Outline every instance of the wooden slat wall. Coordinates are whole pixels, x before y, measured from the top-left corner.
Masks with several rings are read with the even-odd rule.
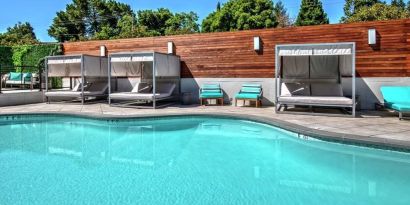
[[[263,78],[272,78],[274,74],[275,57],[274,52],[276,44],[320,43],[339,42],[356,42],[356,64],[358,76],[365,77],[410,77],[410,19],[403,20],[371,22],[348,24],[342,24],[274,29],[270,29],[230,32],[186,35],[150,38],[123,39],[119,40],[76,42],[63,43],[65,54],[84,54],[99,55],[99,45],[105,45],[110,53],[129,51],[148,51],[167,52],[167,42],[172,41],[175,45],[177,55],[181,56],[182,64],[182,77],[186,78],[197,77]],[[374,48],[368,45],[367,32],[369,28],[376,28],[379,42]],[[263,42],[263,52],[258,54],[253,49],[253,36],[260,36]]]

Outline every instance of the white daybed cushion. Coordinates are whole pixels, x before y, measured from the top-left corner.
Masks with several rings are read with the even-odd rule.
[[[320,96],[339,97],[343,97],[343,89],[341,84],[331,83],[312,83],[311,86],[311,95],[314,96]]]
[[[349,98],[345,97],[338,97],[318,96],[284,96],[279,98],[278,100],[280,104],[287,104],[308,105],[320,105],[324,106],[327,105],[331,106],[335,106],[339,105],[348,106],[353,104],[353,100]]]
[[[309,84],[303,83],[282,83],[281,88],[281,96],[310,96],[310,91]]]
[[[72,90],[72,91],[77,92],[75,91],[80,91],[81,89],[81,87],[82,83],[77,83]]]
[[[25,85],[30,85],[33,83],[30,81],[22,81],[18,80],[20,81],[7,80],[6,83],[8,85],[22,85],[20,84]]]
[[[154,98],[154,94],[150,93],[140,93],[126,92],[122,92],[120,93],[112,93],[110,94],[110,98],[116,100],[153,100]],[[176,86],[175,84],[158,84],[158,89],[159,93],[155,93],[155,98],[158,100],[169,97],[171,96]],[[165,92],[160,92],[162,91],[164,91]]]
[[[45,96],[50,97],[81,97],[82,95],[81,96],[81,91],[53,91],[49,92],[45,92]]]
[[[80,97],[82,96],[82,92],[80,91],[55,91],[51,92],[45,92],[45,96],[50,97]],[[103,95],[106,93],[104,92],[98,91],[94,92],[90,91],[84,91],[84,96],[98,96]]]

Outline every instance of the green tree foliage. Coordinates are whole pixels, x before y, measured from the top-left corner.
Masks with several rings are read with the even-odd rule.
[[[161,8],[157,10],[144,10],[138,11],[136,15],[129,5],[112,0],[73,0],[73,3],[67,5],[65,11],[59,11],[48,31],[49,35],[53,37],[60,42],[82,40],[97,39],[102,40],[107,39],[126,38],[150,36],[155,36],[199,32],[199,27],[196,22],[198,18],[197,14],[192,12],[186,13],[173,13],[167,9]]]
[[[406,2],[405,4],[404,0],[392,0],[391,3],[391,5],[399,8],[404,9],[402,10],[406,9]]]
[[[350,17],[356,14],[361,8],[366,7],[370,7],[376,4],[377,3],[383,3],[379,0],[346,0],[344,7],[344,12],[345,16],[343,18],[342,16],[341,22],[348,22]]]
[[[323,8],[322,3],[320,0],[302,0],[300,10],[297,18],[295,24],[297,26],[318,25],[325,24],[329,24],[329,20]]]
[[[194,33],[199,32],[199,26],[196,22],[198,21],[198,16],[197,14],[193,12],[187,13],[181,12],[183,13],[177,13],[171,17],[171,18],[166,21],[166,26],[165,35],[184,34]]]
[[[8,46],[0,46],[0,66],[8,66],[13,64],[13,60],[12,59],[13,52],[12,47]]]
[[[62,54],[62,49],[60,44],[38,44],[34,45],[26,45],[4,46],[0,46],[0,66],[33,66],[37,67],[30,70],[24,70],[26,71],[37,72],[39,68],[44,68],[44,58],[47,56],[57,55]]]
[[[149,36],[158,36],[163,35],[165,34],[166,26],[166,22],[173,17],[172,13],[169,9],[161,8],[157,10],[142,10],[137,12],[138,20],[139,25],[146,28],[144,28],[147,32],[148,37]]]
[[[48,30],[49,35],[53,37],[60,42],[73,40],[94,39],[107,39],[116,34],[117,29],[113,29],[117,26],[119,20],[126,15],[133,16],[133,11],[129,5],[112,0],[73,0],[73,3],[67,5],[65,11],[59,11],[54,19],[52,24]]]
[[[291,20],[288,13],[281,0],[279,0],[274,6],[274,15],[278,22],[278,23],[277,27],[281,28],[291,26],[292,24]]]
[[[19,22],[18,23],[13,26],[14,27],[9,27],[5,33],[1,34],[0,35],[0,45],[12,46],[15,45],[34,44],[38,43],[33,27],[27,22],[23,23]]]
[[[202,31],[207,32],[228,31],[253,29],[268,28],[276,27],[278,23],[275,17],[274,12],[274,6],[272,0],[230,0],[218,9],[210,14],[203,20],[202,25]]]
[[[408,18],[409,16],[408,12],[405,9],[397,7],[398,6],[389,5],[382,3],[378,3],[368,7],[362,7],[361,9],[357,10],[355,14],[345,20],[346,23],[357,22],[367,21],[386,20]]]
[[[169,9],[161,8],[157,10],[143,10],[137,12],[137,25],[138,23],[137,32],[140,34],[137,36],[160,36],[164,35],[187,34],[192,33],[199,32],[199,25],[195,22],[197,22],[198,18],[197,14],[193,12],[185,13],[186,12],[178,13],[172,13]]]

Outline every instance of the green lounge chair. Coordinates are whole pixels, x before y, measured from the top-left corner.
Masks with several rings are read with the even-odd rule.
[[[216,99],[218,105],[218,100],[222,106],[223,104],[223,94],[222,89],[221,89],[219,84],[205,84],[200,88],[199,92],[200,102],[201,105],[204,105],[204,101],[210,99]]]
[[[390,109],[391,109],[399,113],[399,119],[402,120],[403,118],[403,113],[410,113],[410,86],[382,86],[381,88],[381,92],[383,96],[384,100],[384,107]]]
[[[39,83],[36,81],[36,77],[34,74],[27,72],[28,73],[14,72],[9,72],[6,79],[5,86],[10,85],[10,87],[15,86],[30,86],[30,89],[33,89],[34,85]]]
[[[235,95],[235,106],[237,105],[237,101],[239,100],[248,101],[255,101],[256,103],[256,107],[258,107],[262,106],[261,99],[262,101],[262,86],[259,84],[243,84],[241,89],[239,93]]]

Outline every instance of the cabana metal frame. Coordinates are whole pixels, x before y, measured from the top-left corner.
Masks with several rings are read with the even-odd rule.
[[[311,107],[315,106],[319,107],[350,108],[352,117],[355,117],[356,113],[356,71],[355,62],[356,52],[355,54],[356,46],[355,42],[345,42],[343,43],[329,43],[307,44],[290,44],[276,45],[275,52],[275,100],[276,112],[278,113],[282,112],[280,107],[285,106],[285,109],[288,105],[297,106],[307,106]],[[283,75],[284,65],[283,61],[284,57],[290,57],[288,56],[296,57],[300,57],[304,56],[309,58],[308,73],[309,71],[309,78],[305,79],[309,86],[316,82],[320,82],[321,78],[313,79],[311,77],[311,56],[338,56],[338,82],[341,86],[342,77],[351,77],[352,81],[351,88],[351,103],[341,103],[339,104],[335,102],[328,103],[318,102],[314,102],[314,98],[310,104],[310,102],[300,101],[298,103],[297,96],[292,101],[284,102],[280,100],[282,92],[282,82],[289,80],[292,82],[302,82],[304,81],[296,78],[292,79],[284,79]],[[351,56],[351,68],[349,75],[343,75],[340,66],[340,56]],[[321,98],[326,98],[329,96],[325,96]],[[328,98],[330,102],[333,99]],[[298,67],[298,65],[294,65],[294,67]],[[350,62],[345,64],[347,66]]]
[[[159,105],[158,101],[177,99],[179,99],[180,89],[180,66],[180,57],[176,55],[162,53],[151,51],[145,52],[129,52],[113,53],[108,56],[109,95],[108,99],[110,106],[141,108],[152,108],[154,109],[167,106],[175,102]],[[140,99],[138,98],[139,93],[125,92],[113,93],[113,77],[117,78],[116,84],[119,78],[140,78],[141,82],[144,80],[152,84],[152,92],[140,94],[144,97]],[[132,72],[136,73],[138,74],[119,74],[113,75],[114,67],[115,63],[140,63],[140,70],[136,71],[134,67]],[[157,89],[161,89],[158,83],[163,83],[174,86],[174,88],[170,89],[170,95],[162,95]],[[147,69],[142,64],[152,62],[152,67]],[[143,78],[147,73],[153,77],[151,78]],[[122,101],[123,102],[113,103],[114,100]],[[145,105],[152,102],[152,106],[147,106]],[[127,73],[131,72],[129,67],[127,71]],[[121,96],[117,96],[118,93]]]
[[[108,82],[106,82],[108,76],[106,67],[108,58],[107,57],[87,55],[85,54],[80,54],[76,55],[71,55],[49,56],[45,58],[45,92],[46,98],[48,103],[50,103],[50,97],[69,98],[81,98],[81,103],[84,104],[87,98],[91,97],[94,98],[105,97],[109,94],[106,91],[108,88]],[[70,90],[73,88],[73,78],[78,78],[82,81],[79,88],[81,90],[76,92],[75,91],[60,90],[49,92],[49,77],[55,77],[70,78]],[[106,88],[100,88],[106,90],[104,91],[85,91],[85,85],[87,82],[87,78],[93,78],[103,82],[97,82],[102,85],[106,83]],[[52,68],[52,66],[57,66],[56,68]],[[53,96],[51,93],[57,94]],[[70,65],[76,65],[73,67]],[[63,95],[57,95],[59,94],[65,94]],[[47,95],[50,94],[51,96]]]

